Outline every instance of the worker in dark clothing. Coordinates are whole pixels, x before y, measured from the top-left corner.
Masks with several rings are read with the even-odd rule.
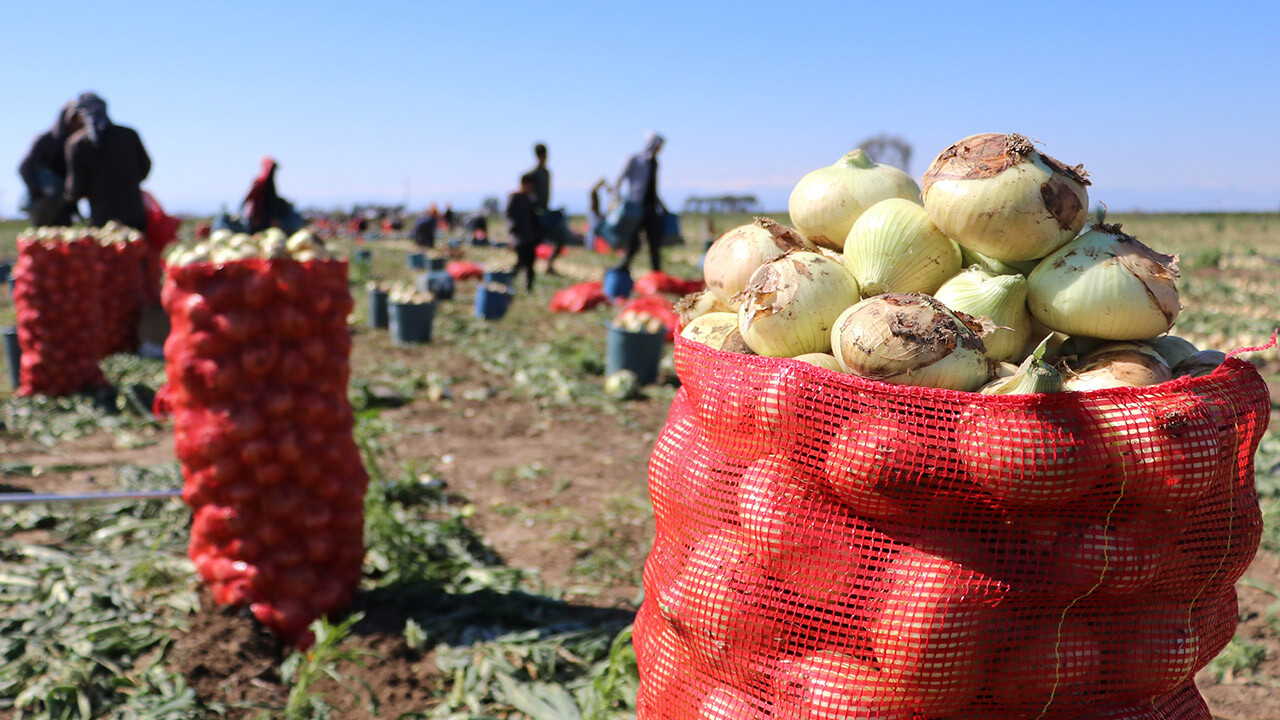
[[[151,161],[136,131],[130,128],[112,123],[106,114],[106,102],[93,93],[83,93],[77,101],[76,109],[85,126],[71,136],[66,145],[67,173],[64,198],[73,205],[82,198],[87,198],[90,206],[90,224],[99,227],[111,221],[146,231],[146,214],[140,184],[149,174]]]
[[[63,198],[67,172],[65,149],[66,141],[84,125],[73,102],[69,102],[63,106],[53,127],[36,137],[18,169],[27,190],[27,201],[23,208],[27,211],[33,226],[67,226],[72,224],[76,207]]]
[[[537,213],[536,206],[537,179],[533,173],[526,173],[521,179],[521,189],[509,196],[506,212],[509,230],[517,258],[515,269],[517,275],[522,268],[526,271],[526,289],[531,291],[534,285],[536,250],[542,239],[542,232]]]
[[[550,188],[550,177],[547,165],[547,149],[544,144],[539,143],[534,146],[534,151],[537,162],[536,166],[526,174],[534,179],[534,205],[537,212],[542,213],[548,209]]]
[[[434,248],[437,227],[438,223],[436,218],[431,213],[424,213],[419,216],[414,225],[412,231],[412,239],[417,246],[425,248]]]
[[[618,194],[628,201],[640,204],[642,211],[642,219],[626,246],[626,254],[619,268],[628,270],[640,247],[640,231],[644,231],[648,243],[651,268],[656,272],[661,270],[661,246],[663,235],[663,225],[662,214],[666,211],[658,196],[657,185],[658,162],[657,156],[664,143],[664,138],[656,133],[649,133],[644,150],[629,158],[615,189]],[[627,187],[626,195],[621,194],[624,183]]]

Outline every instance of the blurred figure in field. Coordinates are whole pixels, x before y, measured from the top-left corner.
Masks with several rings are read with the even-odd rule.
[[[531,291],[534,287],[536,250],[543,238],[536,207],[537,179],[533,173],[526,173],[521,179],[520,189],[509,196],[506,211],[508,226],[517,259],[515,270],[516,275],[523,268],[526,273],[526,289]]]
[[[435,203],[428,210],[417,217],[417,222],[413,223],[413,244],[422,247],[435,247],[435,231],[439,228],[440,220],[440,214],[435,212]]]
[[[608,191],[608,185],[606,179],[602,178],[590,189],[589,200],[589,208],[587,217],[588,225],[584,238],[584,246],[588,249],[594,251],[596,241],[599,236],[599,230],[604,220],[604,215],[601,204],[599,194],[601,190]]]
[[[615,188],[616,194],[623,200],[640,204],[642,211],[641,221],[626,245],[626,254],[619,268],[629,270],[632,262],[640,247],[640,231],[644,231],[649,249],[650,263],[653,271],[661,271],[661,245],[663,233],[662,214],[665,208],[658,196],[657,184],[658,166],[657,156],[664,144],[664,138],[656,133],[650,133],[643,150],[629,158]],[[628,187],[624,195],[622,189],[624,184]]]
[[[547,149],[544,144],[539,143],[534,146],[534,154],[537,161],[535,167],[526,174],[534,179],[534,202],[535,210],[540,213],[544,212],[548,209],[550,189],[550,175],[547,166]]]
[[[83,93],[74,106],[84,125],[69,138],[66,144],[67,172],[64,195],[68,203],[75,204],[82,198],[88,198],[90,209],[90,225],[101,226],[112,220],[142,231],[146,231],[146,212],[140,185],[151,169],[151,161],[137,132],[128,127],[115,124],[108,118],[106,102],[93,93]]]
[[[446,203],[445,209],[443,214],[442,219],[446,232],[452,232],[457,221],[457,216],[452,208],[451,203]]]
[[[61,109],[54,126],[37,136],[17,169],[27,189],[27,199],[23,206],[29,215],[32,226],[67,226],[72,224],[75,213],[75,206],[65,200],[64,193],[67,171],[65,145],[68,139],[84,125],[76,109],[76,102],[68,102]]]
[[[305,226],[305,222],[290,202],[280,197],[276,189],[275,176],[279,165],[272,157],[262,157],[260,172],[255,178],[243,202],[241,215],[247,225],[248,232],[255,233],[260,232],[270,227],[277,227],[290,235]]]

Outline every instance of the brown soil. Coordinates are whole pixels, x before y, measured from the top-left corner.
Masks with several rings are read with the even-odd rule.
[[[249,718],[262,711],[282,708],[288,699],[278,672],[279,664],[291,652],[244,611],[227,608],[214,608],[211,597],[202,590],[201,601],[205,609],[189,618],[189,631],[175,634],[175,643],[168,656],[203,701],[226,704],[229,718]],[[353,720],[392,717],[429,707],[440,676],[430,658],[410,649],[399,632],[361,633],[359,626],[346,647],[366,653],[360,664],[345,664],[339,669],[359,687],[362,680],[375,690],[379,702],[377,715],[370,713],[367,696],[357,699],[328,679],[315,686],[316,692],[325,696],[341,711],[341,717]]]

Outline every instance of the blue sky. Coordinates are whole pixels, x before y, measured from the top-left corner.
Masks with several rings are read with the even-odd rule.
[[[678,205],[688,193],[756,192],[770,208],[783,208],[791,187],[804,172],[830,163],[865,137],[885,131],[903,136],[916,148],[910,173],[918,178],[937,151],[966,135],[989,131],[1021,132],[1041,140],[1046,151],[1070,163],[1084,163],[1094,179],[1091,197],[1119,210],[1280,209],[1280,42],[1280,3],[1030,3],[666,2],[583,3],[539,2],[312,2],[200,3],[26,3],[5,7],[0,63],[6,102],[0,117],[0,214],[13,215],[22,186],[14,170],[34,135],[51,124],[60,103],[89,88],[105,96],[114,119],[139,130],[155,162],[147,187],[171,210],[204,211],[239,202],[264,153],[280,159],[280,192],[303,205],[327,206],[365,200],[437,202],[470,208],[484,195],[506,193],[532,161],[530,146],[540,139],[550,146],[554,206],[585,207],[585,188],[602,175],[613,177],[650,128],[667,135],[660,184],[668,204]]]

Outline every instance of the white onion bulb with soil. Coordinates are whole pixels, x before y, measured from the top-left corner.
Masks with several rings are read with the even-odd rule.
[[[1077,370],[1067,372],[1064,377],[1064,386],[1067,390],[1080,392],[1122,387],[1145,387],[1169,381],[1173,376],[1168,366],[1158,352],[1148,344],[1123,342],[1102,345],[1085,356]]]
[[[993,363],[988,359],[980,333],[982,328],[974,319],[954,313],[932,297],[916,294],[887,294],[867,299],[847,309],[835,322],[831,334],[832,352],[843,370],[863,377],[890,383],[968,391],[976,390],[988,381],[993,373]]]
[[[936,227],[919,204],[905,199],[893,198],[875,204],[864,212],[852,226],[844,243],[844,262],[857,280],[864,297],[893,292],[917,292],[931,294],[961,269],[961,253],[959,247]]]
[[[876,163],[861,149],[855,149],[845,155],[833,165],[810,172],[799,181],[790,195],[788,208],[791,221],[806,238],[820,246],[841,251],[850,228],[863,212],[879,201],[891,198],[901,198],[917,202],[921,199],[919,187],[907,173],[895,167]]]
[[[967,137],[941,152],[923,176],[923,205],[939,229],[963,247],[1007,263],[1042,258],[1069,241],[1081,230],[1088,216],[1087,176],[1081,166],[1070,167],[1036,150],[1028,138],[1015,134],[988,133]]]
[[[841,313],[859,300],[858,283],[845,266],[820,254],[802,251],[791,253],[764,265],[757,270],[741,295],[742,301],[739,310],[739,329],[746,344],[758,355],[788,357],[809,353],[821,353],[830,350],[832,324]]]
[[[1111,340],[1146,340],[1168,332],[1181,309],[1177,285],[1177,257],[1157,253],[1120,229],[1120,225],[1097,225],[1045,258],[1029,276],[1028,305],[1033,316],[1052,329],[1066,334]]]
[[[736,311],[741,301],[736,297],[746,286],[752,275],[762,265],[791,251],[800,250],[816,250],[815,246],[794,230],[766,218],[756,218],[752,223],[732,229],[718,238],[707,252],[703,267],[704,279],[708,289],[720,301]]]
[[[989,357],[999,361],[1016,361],[1025,356],[1025,348],[1031,338],[1031,315],[1025,303],[1029,288],[1027,278],[1016,274],[998,275],[980,268],[969,268],[946,281],[933,295],[951,310],[990,320],[996,328],[982,337]]]

